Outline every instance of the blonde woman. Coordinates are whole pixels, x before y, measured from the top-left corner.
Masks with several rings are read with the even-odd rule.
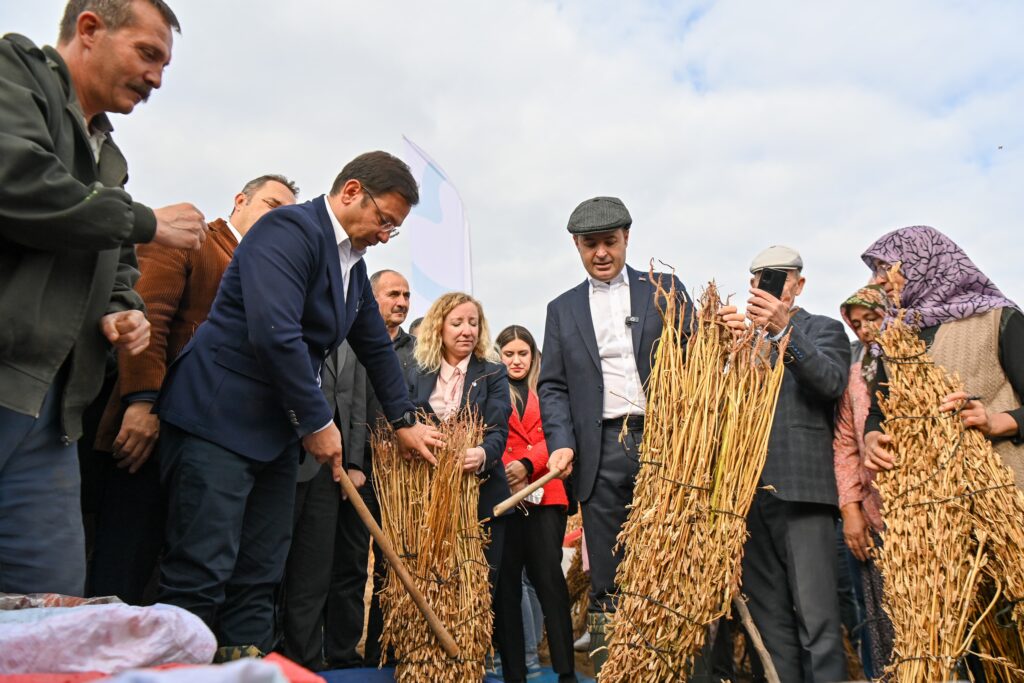
[[[481,304],[468,294],[455,292],[443,295],[432,304],[418,330],[417,344],[414,356],[416,363],[409,375],[410,397],[415,405],[442,422],[463,408],[476,412],[484,421],[485,431],[482,443],[467,450],[464,457],[464,470],[481,478],[478,514],[480,519],[491,517],[494,506],[511,495],[502,460],[508,432],[511,409],[509,385],[505,365],[496,362],[487,324]],[[504,541],[504,517],[486,523],[492,537],[486,552],[493,594]]]

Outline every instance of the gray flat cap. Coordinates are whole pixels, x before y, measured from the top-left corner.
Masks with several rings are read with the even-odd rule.
[[[571,234],[578,235],[613,230],[619,228],[630,228],[632,220],[628,210],[620,199],[613,197],[594,197],[579,204],[572,213],[569,219],[567,229]]]
[[[756,273],[765,268],[771,268],[783,270],[802,270],[803,262],[800,255],[796,250],[789,247],[776,245],[768,248],[758,254],[750,264],[750,273]]]

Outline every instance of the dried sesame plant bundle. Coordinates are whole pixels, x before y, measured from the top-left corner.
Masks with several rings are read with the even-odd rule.
[[[482,442],[483,426],[478,418],[465,411],[438,425],[445,446],[436,450],[437,467],[418,458],[408,459],[400,455],[389,427],[378,427],[372,435],[374,485],[380,505],[383,530],[405,562],[431,607],[461,648],[458,660],[447,656],[390,567],[381,595],[384,624],[381,646],[383,652],[393,651],[397,682],[404,683],[460,682],[484,678],[484,657],[490,648],[492,627],[488,565],[483,552],[487,540],[478,519],[479,481],[475,475],[465,473],[462,466],[464,451]]]
[[[580,637],[586,629],[586,623],[589,601],[590,580],[588,574],[583,570],[582,561],[582,535],[573,542],[572,547],[575,551],[566,574],[566,581],[569,595],[570,613],[573,625],[574,639]]]
[[[946,395],[962,389],[962,383],[931,360],[926,346],[901,310],[886,326],[879,338],[888,377],[888,397],[880,396],[884,432],[892,437],[891,449],[897,465],[875,479],[884,504],[884,543],[876,558],[884,580],[883,604],[894,628],[893,660],[886,672],[886,679],[902,683],[924,683],[956,679],[965,655],[972,651],[981,659],[989,681],[1024,681],[1019,630],[1024,589],[1024,493],[1015,487],[1012,473],[978,429],[965,429],[957,412],[940,413],[938,409]]]
[[[685,679],[704,642],[708,625],[727,614],[739,585],[740,564],[746,532],[746,516],[754,496],[767,453],[768,440],[785,366],[773,360],[776,346],[755,329],[736,339],[716,314],[723,303],[713,281],[705,289],[691,330],[682,330],[681,302],[673,288],[667,291],[657,282],[659,299],[668,302],[661,313],[664,323],[649,382],[644,435],[639,454],[640,464],[630,514],[617,540],[626,549],[616,577],[620,588],[617,609],[609,624],[608,659],[601,672],[601,681],[656,682]],[[783,354],[788,337],[776,347]]]

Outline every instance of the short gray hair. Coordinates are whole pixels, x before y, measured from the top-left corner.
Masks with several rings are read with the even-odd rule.
[[[276,182],[281,184],[288,188],[297,199],[300,191],[295,183],[284,176],[279,174],[265,174],[247,182],[243,187],[240,192],[246,196],[250,200],[257,191],[269,182]]]
[[[373,273],[369,279],[371,285],[371,289],[376,293],[379,281],[385,274],[393,273],[404,279],[403,275],[397,271],[392,269],[383,269]]]
[[[58,39],[58,44],[66,44],[74,38],[78,17],[84,12],[88,11],[97,14],[109,29],[114,31],[130,24],[134,18],[132,6],[134,2],[147,2],[158,10],[167,25],[180,34],[181,30],[180,24],[176,16],[169,6],[162,0],[69,0],[65,8],[64,14],[60,24],[60,31]]]

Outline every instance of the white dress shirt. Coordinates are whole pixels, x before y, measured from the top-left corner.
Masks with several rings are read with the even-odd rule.
[[[225,222],[230,231],[236,239],[236,242],[240,244],[242,237],[240,233],[231,222],[230,219],[225,219]]]
[[[342,275],[344,296],[347,297],[349,281],[352,268],[363,258],[367,249],[353,250],[350,239],[331,208],[326,194],[324,199],[328,215],[332,224],[337,241]]]
[[[646,406],[646,400],[633,351],[632,334],[625,321],[631,314],[630,292],[628,278],[624,270],[609,283],[590,278],[590,309],[596,337],[603,379],[603,419],[612,419],[630,415],[644,415]]]

